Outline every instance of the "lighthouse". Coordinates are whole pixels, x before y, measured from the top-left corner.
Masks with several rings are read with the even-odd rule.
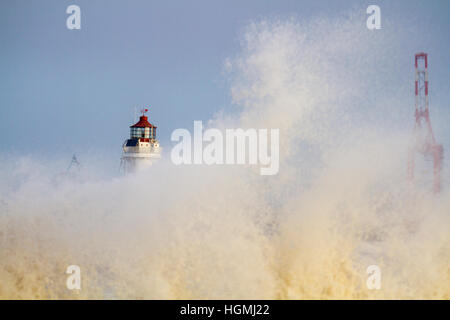
[[[130,127],[130,138],[123,143],[123,154],[121,160],[121,169],[126,173],[134,172],[151,166],[153,160],[161,158],[161,149],[158,141],[156,138],[156,131],[157,127],[150,123],[147,116],[145,115],[148,111],[148,109],[142,109],[139,121]]]

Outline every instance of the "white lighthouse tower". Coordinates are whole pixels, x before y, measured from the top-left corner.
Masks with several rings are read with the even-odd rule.
[[[148,117],[144,114],[149,110],[147,109],[141,110],[142,114],[138,122],[130,127],[130,138],[125,141],[123,145],[123,154],[121,160],[121,169],[126,173],[134,172],[147,167],[151,165],[153,160],[161,158],[161,149],[158,141],[156,138],[156,126],[153,125],[148,121]]]

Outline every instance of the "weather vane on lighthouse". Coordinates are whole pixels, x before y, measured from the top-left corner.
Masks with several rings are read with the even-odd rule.
[[[157,127],[150,123],[147,116],[145,115],[148,111],[148,108],[141,109],[142,116],[140,116],[139,121],[130,127],[130,138],[123,143],[123,154],[121,160],[121,170],[126,173],[134,172],[140,169],[148,167],[152,164],[152,160],[159,159],[161,156],[161,149],[158,141],[156,138],[156,131]]]

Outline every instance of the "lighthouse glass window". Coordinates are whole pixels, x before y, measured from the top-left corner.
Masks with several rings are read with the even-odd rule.
[[[131,128],[131,138],[148,138],[149,136],[149,128]]]

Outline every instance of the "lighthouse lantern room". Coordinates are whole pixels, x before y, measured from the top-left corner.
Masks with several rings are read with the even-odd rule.
[[[121,160],[121,169],[126,173],[132,172],[149,166],[152,164],[152,160],[160,158],[161,149],[158,141],[156,138],[156,126],[152,125],[148,120],[148,117],[144,114],[149,111],[147,109],[141,110],[142,114],[138,122],[130,127],[130,138],[125,141],[123,145],[123,154]]]

